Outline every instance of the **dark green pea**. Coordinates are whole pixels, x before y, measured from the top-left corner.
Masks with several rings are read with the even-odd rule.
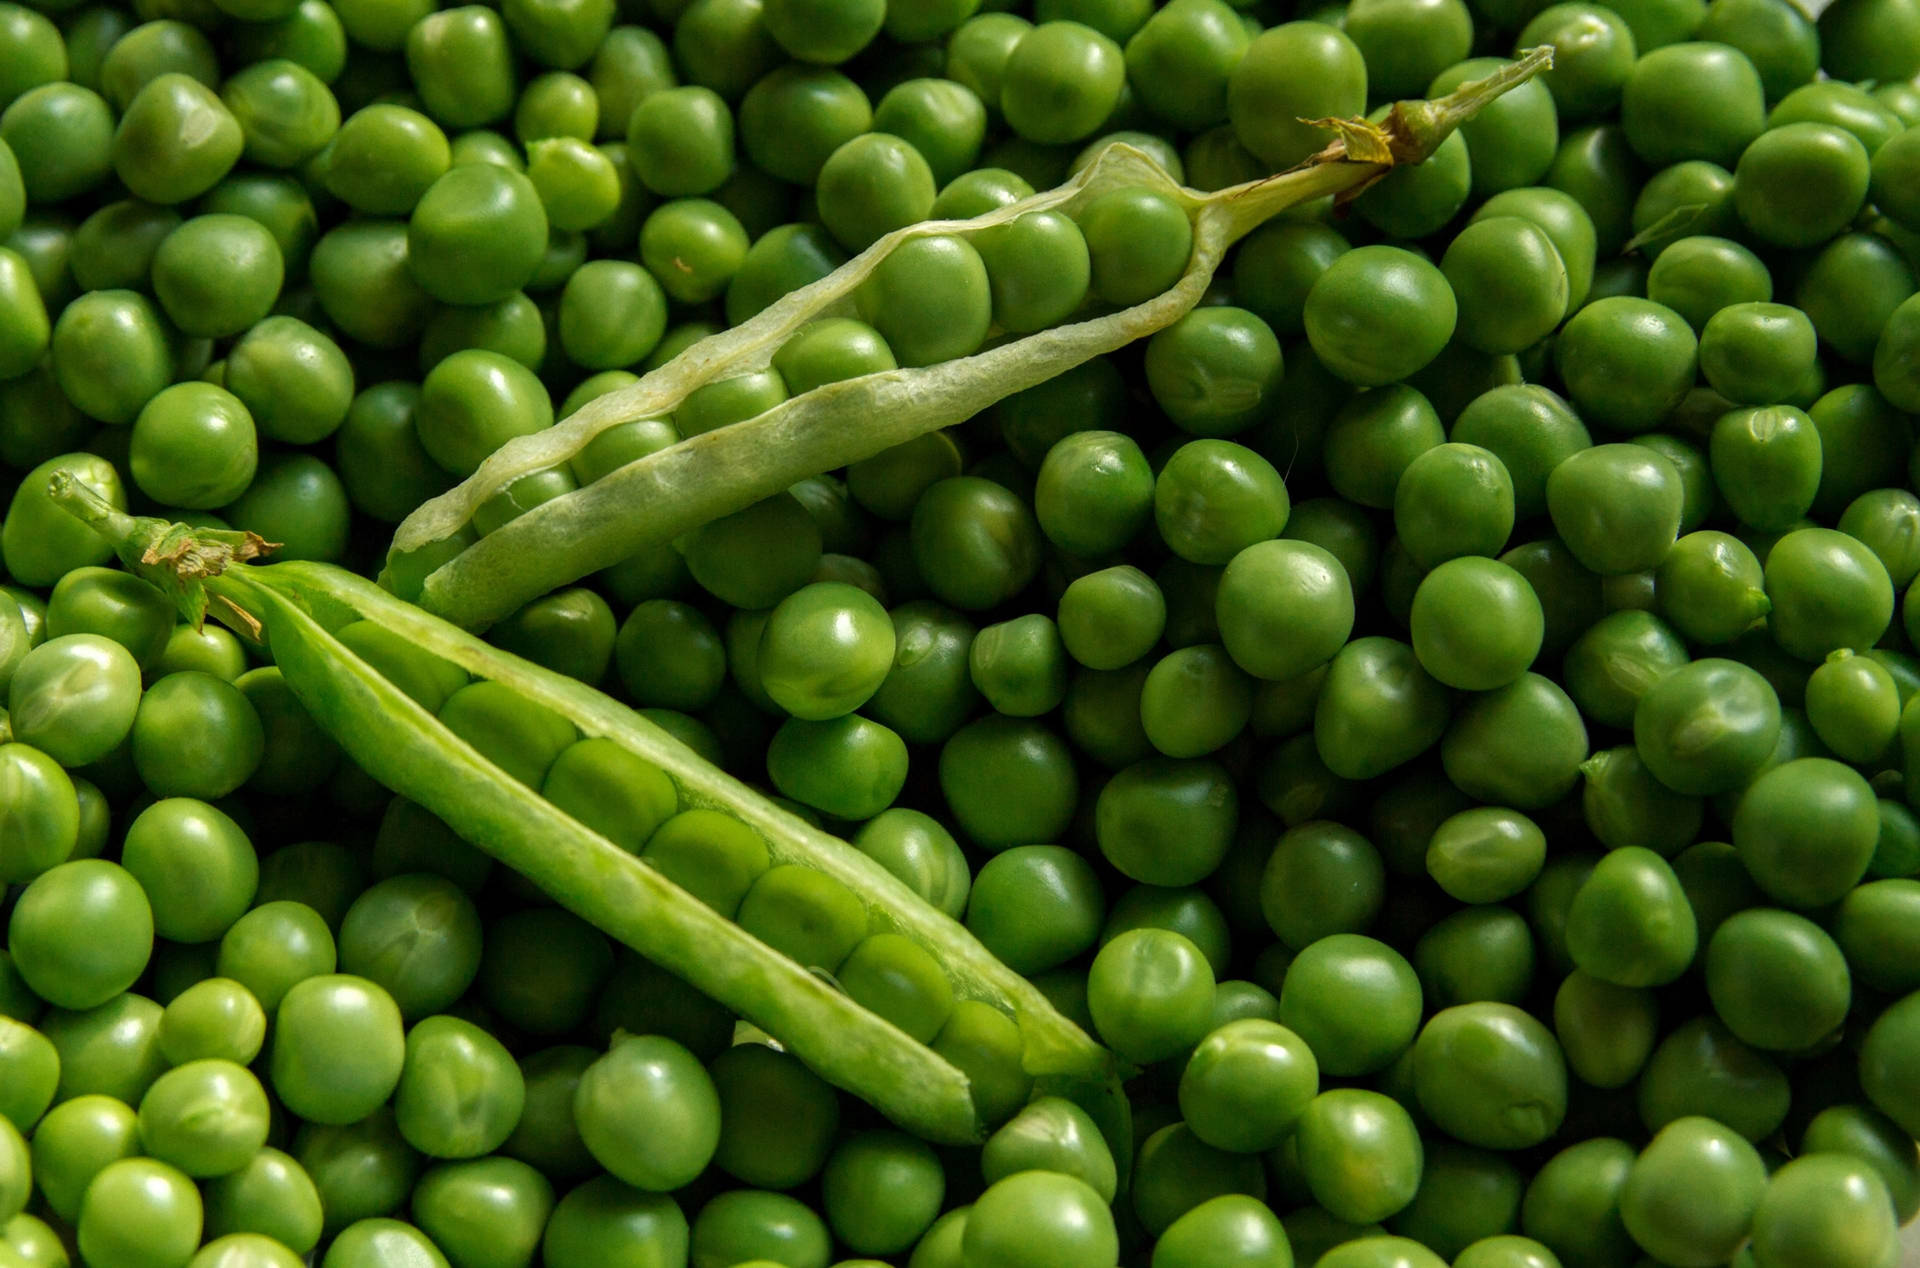
[[[1728,252],[1748,267],[1758,266],[1748,253],[1727,242],[1727,237],[1740,229],[1734,205],[1734,175],[1720,165],[1695,158],[1671,165],[1650,177],[1634,201],[1631,222],[1637,244],[1657,263],[1670,247],[1694,237],[1708,237],[1727,246]],[[1655,293],[1656,283],[1650,275],[1648,282],[1648,296],[1688,314],[1688,310]]]
[[[1556,683],[1530,672],[1507,686],[1475,697],[1457,713],[1440,745],[1443,764],[1451,781],[1478,799],[1525,809],[1542,809],[1570,791],[1579,778],[1579,767],[1589,752],[1588,734],[1574,703]]]
[[[1884,472],[1908,450],[1908,422],[1884,395],[1864,384],[1846,384],[1824,393],[1809,405],[1804,405],[1820,434],[1822,454],[1820,486],[1814,501],[1814,512],[1823,518],[1840,516],[1848,502],[1885,483]]]
[[[343,423],[353,400],[354,373],[344,353],[333,339],[299,319],[287,316],[271,316],[253,326],[234,346],[227,357],[225,387],[247,407],[262,435],[295,444],[310,444],[331,434]]]
[[[382,103],[365,107],[344,120],[330,147],[324,178],[328,191],[360,212],[379,215],[408,215],[431,184],[450,167],[451,154],[445,134],[431,118],[400,105]]]
[[[1321,756],[1331,770],[1346,778],[1367,779],[1405,763],[1438,742],[1446,727],[1450,708],[1446,689],[1422,669],[1412,648],[1391,638],[1370,637],[1351,641],[1334,657],[1315,710],[1314,735]]]
[[[951,736],[972,712],[979,697],[969,675],[969,650],[975,629],[963,616],[939,604],[923,601],[898,606],[890,614],[896,632],[896,650],[893,668],[866,706],[867,712],[915,743],[939,743]]]
[[[1636,1250],[1619,1218],[1618,1196],[1637,1153],[1632,1145],[1612,1137],[1596,1137],[1567,1146],[1547,1160],[1530,1183],[1521,1210],[1521,1229],[1569,1263],[1591,1265],[1631,1262]]]
[[[182,221],[178,211],[130,199],[108,204],[87,217],[73,233],[73,280],[86,290],[117,289],[150,290],[152,262],[159,245]]]
[[[1754,879],[1768,896],[1785,905],[1806,908],[1837,900],[1865,875],[1879,830],[1878,810],[1865,779],[1851,768],[1824,757],[1804,757],[1782,763],[1763,772],[1742,796],[1733,818],[1733,842]]]
[[[1233,257],[1231,277],[1237,301],[1261,317],[1278,334],[1292,337],[1303,333],[1303,306],[1314,282],[1338,256],[1351,248],[1347,239],[1337,231],[1323,224],[1274,220],[1254,231],[1240,244]]]
[[[1605,257],[1623,251],[1631,236],[1635,187],[1641,170],[1623,128],[1612,122],[1581,127],[1565,135],[1541,184],[1564,193],[1584,211],[1594,228],[1597,250]],[[1616,259],[1601,265],[1597,277],[1604,277],[1624,264],[1638,266],[1636,261]],[[1587,296],[1593,298],[1616,291],[1597,288]],[[1497,214],[1483,208],[1481,215]]]
[[[442,302],[472,304],[491,302],[506,297],[532,280],[547,244],[549,220],[533,183],[520,174],[491,164],[456,166],[434,181],[420,197],[409,218],[409,266],[422,287]]]
[[[255,163],[274,168],[294,168],[321,151],[340,128],[340,108],[328,86],[304,66],[281,57],[254,63],[226,80],[222,88],[222,99],[242,130],[245,157]]]
[[[544,1261],[554,1268],[583,1268],[608,1262],[608,1254],[631,1248],[637,1254],[662,1256],[672,1263],[687,1258],[690,1232],[686,1218],[672,1196],[636,1190],[607,1175],[592,1178],[565,1195],[554,1209],[541,1243]]]
[[[1623,1223],[1636,1242],[1669,1260],[1719,1257],[1738,1245],[1744,1238],[1765,1182],[1765,1167],[1758,1153],[1743,1139],[1723,1125],[1703,1117],[1689,1116],[1664,1126],[1634,1162],[1618,1200]]]
[[[1335,27],[1291,21],[1258,34],[1229,74],[1228,109],[1235,137],[1273,170],[1283,170],[1301,161],[1326,144],[1324,134],[1300,120],[1337,115],[1350,116],[1363,112],[1368,98],[1368,63],[1354,41]]]
[[[1567,916],[1567,944],[1575,965],[1597,979],[1623,987],[1660,986],[1677,978],[1693,960],[1698,941],[1698,929],[1691,908],[1670,866],[1650,850],[1634,846],[1615,850],[1603,857],[1576,893]]]
[[[93,291],[68,304],[53,327],[50,346],[52,371],[66,396],[87,415],[116,425],[132,422],[143,406],[173,379],[178,344],[172,328],[149,300],[129,290]]]
[[[1364,386],[1378,386],[1403,378],[1431,362],[1454,332],[1457,313],[1454,295],[1443,274],[1431,264],[1397,247],[1373,246],[1347,252],[1331,263],[1310,291],[1304,310],[1305,331],[1316,355],[1340,378]]]
[[[1683,319],[1671,309],[1648,300],[1618,297],[1595,301],[1580,310],[1561,333],[1555,345],[1555,360],[1574,404],[1588,417],[1623,432],[1653,430],[1679,403],[1695,374],[1697,341]],[[1617,352],[1625,345],[1635,350],[1624,362]]]
[[[1417,456],[1446,441],[1446,432],[1428,399],[1410,386],[1395,384],[1358,394],[1341,408],[1326,434],[1324,459],[1330,483],[1342,497],[1363,505],[1384,509],[1392,507],[1400,477]]]
[[[253,484],[225,510],[233,525],[280,544],[279,558],[338,561],[346,551],[350,509],[346,494],[333,470],[320,460],[304,452],[282,453],[262,463]]]
[[[1296,1129],[1300,1168],[1307,1187],[1317,1204],[1334,1217],[1351,1224],[1373,1223],[1406,1207],[1416,1193],[1425,1155],[1416,1126],[1404,1108],[1381,1093],[1355,1088],[1343,1088],[1320,1092],[1307,1106]]]
[[[28,88],[0,112],[0,141],[9,146],[18,184],[33,203],[56,204],[97,187],[113,169],[115,127],[112,109],[99,95],[76,84],[54,81]],[[194,154],[194,147],[168,137],[169,147],[186,155]],[[217,100],[195,81],[178,76],[205,95],[194,100]],[[141,117],[149,127],[155,111],[150,102]]]
[[[1461,308],[1459,336],[1476,349],[1491,353],[1513,353],[1531,346],[1560,323],[1567,311],[1568,286],[1566,269],[1547,234],[1530,222],[1515,216],[1475,220],[1457,236],[1442,259],[1442,268]]]
[[[1183,443],[1167,460],[1154,487],[1155,522],[1168,546],[1184,559],[1206,565],[1226,564],[1246,546],[1277,536],[1284,527],[1290,505],[1284,482],[1272,465],[1254,451],[1232,442],[1202,439]]]
[[[1659,678],[1644,691],[1634,713],[1635,742],[1643,760],[1661,782],[1679,792],[1707,796],[1742,786],[1764,763],[1779,734],[1779,701],[1771,686],[1757,672],[1735,661],[1713,658],[1691,662]]]
[[[904,741],[891,729],[855,714],[818,722],[790,719],[776,732],[767,752],[769,775],[780,792],[814,808],[842,818],[865,819],[885,809],[897,798],[906,778],[907,756]]]
[[[1547,505],[1557,531],[1580,562],[1594,571],[1609,576],[1657,567],[1677,538],[1684,493],[1677,469],[1663,456],[1639,445],[1608,444],[1592,447],[1569,456],[1552,471],[1547,482]]]
[[[985,610],[1017,595],[1032,579],[1039,568],[1038,533],[1032,514],[1017,496],[1001,486],[977,477],[963,476],[940,481],[929,487],[915,505],[910,529],[914,556],[936,597],[963,610]]]
[[[1066,654],[1058,628],[1051,619],[1037,613],[981,629],[970,650],[970,672],[976,688],[996,711],[1007,716],[1033,717],[1052,711],[1066,695],[1068,672]],[[886,662],[880,666],[882,676],[891,663],[891,648]]]
[[[1326,662],[1344,645],[1353,625],[1353,591],[1344,568],[1330,553],[1308,543],[1271,540],[1251,544],[1234,556],[1222,574],[1215,602],[1221,640],[1239,668],[1264,680],[1294,679]]]
[[[1513,486],[1503,463],[1491,451],[1452,441],[1424,451],[1408,464],[1396,485],[1394,499],[1395,526],[1400,543],[1417,566],[1426,569],[1460,556],[1492,556],[1504,547],[1513,527]]]
[[[1730,168],[1744,147],[1765,129],[1764,89],[1758,72],[1742,52],[1725,45],[1703,42],[1670,44],[1644,52],[1625,83],[1621,104],[1621,121],[1637,155],[1656,166],[1699,157]],[[1677,111],[1689,111],[1687,126],[1679,126]]]
[[[1880,761],[1897,733],[1901,706],[1897,688],[1889,671],[1870,657],[1858,656],[1843,648],[1836,651],[1808,678],[1806,706],[1809,721],[1823,743],[1839,757],[1868,767]]]
[[[970,839],[987,850],[1058,839],[1074,812],[1078,791],[1069,752],[1060,738],[1040,722],[989,715],[956,731],[941,749],[939,769],[941,787],[960,829]]]
[[[1805,413],[1793,407],[1781,405],[1732,410],[1722,417],[1713,430],[1711,452],[1715,480],[1721,494],[1744,525],[1762,531],[1780,531],[1797,524],[1811,507],[1817,491],[1821,459],[1819,433]]]
[[[349,220],[326,233],[315,243],[310,261],[314,298],[329,321],[347,336],[377,347],[398,348],[423,338],[435,304],[412,275],[405,223],[398,220],[368,218]]]
[[[1686,638],[1698,644],[1715,645],[1732,642],[1768,612],[1770,606],[1759,561],[1747,546],[1734,537],[1709,529],[1683,535],[1658,567],[1656,589],[1658,611]]]
[[[1659,784],[1631,745],[1600,751],[1583,764],[1582,814],[1585,823],[1600,843],[1611,849],[1638,844],[1671,859],[1697,838],[1703,820],[1704,802],[1699,798],[1676,793]]]
[[[1794,302],[1812,322],[1822,341],[1848,362],[1870,364],[1878,338],[1892,314],[1916,289],[1914,272],[1898,251],[1877,235],[1850,233],[1834,238],[1813,258],[1801,275]]]
[[[1109,431],[1077,431],[1063,437],[1047,451],[1036,481],[1034,508],[1040,528],[1055,545],[1074,554],[1093,559],[1125,546],[1148,520],[1152,504],[1153,474],[1137,443],[1123,434]]]
[[[1766,909],[1754,909],[1731,916],[1719,926],[1706,950],[1705,971],[1708,995],[1718,1016],[1740,1040],[1763,1050],[1797,1050],[1811,1047],[1835,1029],[1844,1018],[1851,1000],[1850,974],[1839,945],[1819,926],[1799,915]]]
[[[154,291],[174,326],[189,336],[219,338],[238,334],[266,316],[279,296],[285,268],[275,240],[265,227],[244,216],[216,214],[194,217],[170,233],[157,247],[152,264]]]
[[[476,5],[420,14],[400,39],[391,40],[389,46],[397,50],[404,43],[406,66],[414,86],[432,119],[451,130],[495,124],[511,113],[516,89],[514,66],[506,28],[497,13]]]
[[[1474,215],[1474,219],[1502,216],[1516,216],[1533,222],[1548,235],[1567,270],[1569,291],[1568,311],[1575,311],[1585,304],[1592,282],[1595,251],[1595,221],[1580,201],[1560,189],[1541,186],[1504,191],[1488,199]]]
[[[1555,4],[1536,13],[1521,30],[1513,45],[1518,51],[1547,44],[1555,48],[1555,65],[1541,76],[1561,116],[1569,121],[1585,121],[1614,111],[1638,50],[1628,24],[1612,11],[1590,3]]]
[[[1817,661],[1843,646],[1861,652],[1877,643],[1891,621],[1893,608],[1892,585],[1884,567],[1867,547],[1841,533],[1825,529],[1796,529],[1782,537],[1765,559],[1766,590],[1773,607],[1768,619],[1771,634],[1781,649],[1802,660]]]
[[[1759,71],[1768,101],[1777,101],[1815,77],[1818,69],[1820,45],[1813,23],[1794,6],[1759,0],[1719,0],[1708,6],[1706,15],[1694,32],[1695,38],[1728,44],[1743,51]]]
[[[1752,142],[1740,155],[1734,189],[1734,204],[1746,229],[1758,240],[1778,247],[1801,248],[1817,246],[1848,226],[1864,202],[1870,174],[1868,150],[1849,132],[1823,123],[1799,122],[1775,125]]]
[[[1203,644],[1174,650],[1160,659],[1149,673],[1141,696],[1141,718],[1146,734],[1157,751],[1175,758],[1201,757],[1226,745],[1243,729],[1251,714],[1252,682],[1219,644]]]
[[[1560,985],[1553,1003],[1553,1027],[1570,1070],[1585,1083],[1598,1088],[1624,1087],[1640,1072],[1653,1049],[1657,1032],[1658,1014],[1654,996],[1648,990],[1618,986],[1576,969]]]

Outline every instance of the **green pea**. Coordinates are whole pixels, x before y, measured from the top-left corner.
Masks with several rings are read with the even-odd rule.
[[[1804,661],[1818,661],[1841,647],[1862,651],[1876,644],[1892,619],[1892,587],[1885,569],[1868,548],[1844,534],[1826,529],[1797,529],[1780,538],[1764,561],[1766,588],[1772,607],[1767,624],[1779,648]]]
[[[815,722],[791,718],[778,729],[767,750],[768,772],[778,790],[800,802],[841,818],[865,819],[885,809],[896,799],[906,779],[907,755],[903,739],[891,729],[855,714]]]
[[[384,26],[379,43],[394,51],[404,46],[406,67],[429,116],[448,129],[463,129],[495,123],[507,116],[513,105],[516,87],[512,53],[503,21],[495,12],[473,4],[435,12],[422,11],[401,34],[398,21],[385,15],[367,14],[363,20]]]
[[[1145,188],[1129,187],[1101,193],[1081,208],[1077,219],[1089,252],[1091,289],[1097,298],[1120,307],[1142,303],[1170,287],[1185,271],[1192,248],[1192,226],[1184,210],[1163,195]]]
[[[1619,1196],[1621,1220],[1637,1244],[1669,1261],[1714,1258],[1730,1255],[1744,1237],[1765,1185],[1765,1167],[1755,1149],[1726,1127],[1702,1117],[1686,1117],[1665,1125],[1633,1163]]]
[[[1715,645],[1733,642],[1771,608],[1759,562],[1745,544],[1730,535],[1704,529],[1679,538],[1656,572],[1656,602],[1661,615],[1688,639],[1698,644]]]
[[[1411,647],[1386,637],[1368,637],[1349,642],[1332,660],[1315,709],[1314,737],[1321,756],[1333,772],[1345,778],[1369,778],[1406,763],[1438,742],[1447,727],[1450,704],[1444,687],[1422,670]]]
[[[534,184],[522,175],[488,163],[452,167],[424,191],[408,220],[409,265],[416,279],[434,298],[450,303],[477,304],[502,299],[532,280],[547,246],[549,220]]]
[[[1914,1203],[1914,1169],[1902,1155],[1905,1143],[1900,1129],[1884,1115],[1864,1105],[1845,1103],[1825,1108],[1808,1123],[1802,1138],[1802,1154],[1831,1153],[1850,1155],[1876,1170],[1892,1196],[1896,1222],[1910,1218],[1908,1212]]]
[[[177,1066],[158,1078],[140,1102],[139,1117],[142,1145],[151,1156],[178,1167],[190,1176],[206,1177],[224,1175],[238,1169],[266,1143],[269,1110],[264,1089],[245,1067],[224,1059],[202,1059]]]
[[[690,536],[683,553],[693,578],[708,591],[733,607],[750,610],[767,609],[808,582],[818,564],[821,550],[819,527],[795,497],[782,493],[707,524]]]
[[[1808,757],[1784,762],[1761,773],[1741,798],[1733,820],[1733,841],[1759,887],[1778,902],[1795,907],[1812,907],[1840,899],[1864,874],[1878,834],[1878,814],[1863,776],[1829,758]]]
[[[1690,905],[1667,861],[1643,847],[1629,847],[1608,853],[1578,889],[1567,917],[1567,944],[1575,964],[1593,977],[1619,986],[1638,987],[1662,985],[1677,978],[1693,960],[1698,941],[1698,928]]]
[[[313,1124],[341,1125],[357,1122],[385,1102],[399,1084],[407,1053],[401,1015],[391,996],[376,984],[350,975],[306,976],[286,990],[278,1007],[270,1067],[273,1090],[287,1108]]]
[[[1572,455],[1554,469],[1547,481],[1547,505],[1557,531],[1581,564],[1603,575],[1618,575],[1657,567],[1677,538],[1684,494],[1677,468],[1663,456],[1642,446],[1610,444],[1592,447]]]
[[[882,334],[901,366],[923,366],[973,354],[984,340],[991,321],[991,292],[988,272],[979,252],[964,240],[950,235],[914,238],[887,254],[854,295],[860,316]]]
[[[1383,1094],[1359,1089],[1337,1089],[1321,1092],[1308,1103],[1296,1126],[1300,1168],[1314,1201],[1336,1218],[1352,1223],[1372,1223],[1407,1206],[1417,1189],[1424,1159],[1418,1133],[1404,1109]]]
[[[1530,1184],[1521,1209],[1521,1226],[1528,1236],[1548,1247],[1551,1253],[1573,1263],[1628,1263],[1636,1250],[1619,1218],[1618,1199],[1636,1155],[1633,1146],[1612,1137],[1597,1137],[1567,1146],[1547,1160]]]
[[[1437,267],[1397,247],[1373,246],[1346,252],[1331,263],[1309,293],[1304,310],[1305,331],[1316,355],[1341,379],[1365,387],[1378,386],[1407,377],[1434,359],[1454,332],[1458,310],[1452,290]],[[1382,323],[1382,312],[1391,312],[1394,320]],[[1382,298],[1390,293],[1397,298],[1391,303]]]
[[[1836,237],[1817,253],[1802,275],[1793,302],[1811,320],[1822,341],[1847,362],[1870,364],[1881,331],[1902,302],[1915,292],[1915,274],[1902,256],[1877,236],[1851,233]]]
[[[1455,238],[1442,259],[1442,269],[1460,305],[1459,335],[1472,347],[1488,353],[1516,353],[1532,346],[1559,324],[1568,311],[1569,286],[1566,267],[1549,237],[1537,226],[1516,216],[1475,219]]]
[[[81,1254],[85,1260],[147,1265],[186,1264],[199,1244],[203,1225],[203,1203],[191,1178],[163,1162],[145,1158],[126,1158],[106,1164],[88,1185],[79,1209],[76,1232]]]
[[[690,1230],[685,1216],[671,1195],[641,1192],[609,1176],[598,1176],[568,1192],[555,1207],[542,1240],[543,1260],[554,1268],[583,1268],[615,1261],[609,1257],[632,1251],[636,1258],[642,1254],[660,1257],[672,1264],[687,1259]]]
[[[1577,969],[1565,979],[1553,998],[1553,1027],[1569,1068],[1584,1082],[1596,1088],[1624,1087],[1637,1076],[1654,1048],[1658,1018],[1656,1001],[1649,990],[1614,985]]]

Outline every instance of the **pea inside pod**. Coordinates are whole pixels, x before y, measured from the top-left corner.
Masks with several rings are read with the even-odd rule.
[[[694,436],[517,515],[428,571],[413,599],[462,626],[486,626],[540,594],[774,495],[802,478],[867,458],[977,413],[1007,396],[1176,322],[1199,302],[1229,245],[1286,207],[1360,187],[1397,164],[1419,160],[1483,106],[1551,63],[1551,51],[1541,48],[1434,102],[1402,102],[1379,124],[1344,122],[1327,148],[1304,167],[1202,196],[1179,185],[1143,150],[1111,145],[1062,186],[960,223],[936,220],[894,229],[849,263],[796,290],[732,329],[697,343],[632,386],[596,397],[559,426],[506,442],[453,491],[425,503],[400,525],[388,557],[392,576],[414,573],[408,558],[468,528],[480,507],[521,477],[563,465],[602,430],[628,420],[668,415],[699,390],[726,379],[767,372],[787,339],[822,318],[858,317],[880,332],[900,367],[848,378],[765,404],[753,417]],[[1057,225],[1066,249],[1012,250],[1009,226],[1040,213],[1061,213],[1086,237],[1092,293],[1126,307],[981,348],[998,318],[1013,330],[1068,307],[1059,295],[1015,297],[1008,284],[1035,258],[1076,257],[1065,225]],[[1142,294],[1113,287],[1151,277]],[[993,264],[1004,274],[996,300]]]
[[[868,855],[805,824],[709,765],[640,715],[574,680],[513,657],[401,602],[364,579],[322,563],[239,567],[261,549],[257,537],[128,517],[71,481],[54,496],[120,545],[131,565],[180,598],[193,615],[211,609],[268,644],[293,694],[359,764],[574,910],[771,1033],[828,1080],[858,1091],[902,1124],[935,1141],[974,1141],[1023,1103],[1036,1075],[1098,1088],[1115,1072],[1112,1057],[1057,1011],[1042,994]],[[652,787],[660,794],[648,807],[608,819],[601,788]]]

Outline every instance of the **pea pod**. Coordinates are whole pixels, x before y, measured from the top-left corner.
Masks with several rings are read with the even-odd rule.
[[[739,325],[696,343],[636,383],[592,400],[557,426],[515,438],[494,451],[464,483],[418,507],[397,529],[388,560],[438,561],[420,584],[419,605],[463,627],[482,628],[542,594],[779,492],[799,480],[858,461],[929,432],[964,421],[998,400],[1170,325],[1199,302],[1230,245],[1263,222],[1292,206],[1329,196],[1350,197],[1396,166],[1419,162],[1487,102],[1551,65],[1551,49],[1541,48],[1436,101],[1402,102],[1380,123],[1329,119],[1337,139],[1298,168],[1207,194],[1182,187],[1146,154],[1121,142],[1110,145],[1069,182],[970,220],[925,221],[888,233],[847,263]],[[1077,213],[1105,193],[1143,188],[1163,196],[1187,214],[1193,242],[1184,270],[1169,288],[1114,312],[1085,307],[1063,323],[1018,338],[995,326],[983,351],[928,365],[885,369],[813,388],[739,422],[681,440],[526,511],[469,543],[475,512],[518,479],[562,466],[600,433],[623,422],[668,416],[695,390],[730,378],[766,372],[785,341],[809,321],[856,314],[856,292],[895,253],[925,238],[975,236],[1032,212]]]
[[[464,838],[527,877],[569,910],[702,990],[773,1036],[826,1079],[867,1099],[905,1128],[944,1143],[979,1141],[996,1124],[981,1113],[968,1072],[845,992],[833,978],[779,952],[650,865],[572,816],[488,757],[360,655],[336,633],[362,622],[479,680],[507,688],[527,709],[560,716],[584,738],[607,740],[668,775],[682,809],[720,810],[762,838],[773,867],[796,865],[839,882],[863,907],[865,937],[903,936],[931,955],[958,1001],[977,1001],[1015,1019],[1024,1075],[1047,1089],[1110,1088],[1119,1071],[1113,1057],[1055,1009],[1034,986],[995,959],[968,932],[855,848],[803,822],[705,761],[633,710],[585,685],[502,651],[341,568],[299,560],[241,568],[269,547],[254,534],[200,530],[120,513],[73,478],[56,478],[51,496],[115,544],[127,566],[173,594],[188,620],[198,623],[209,612],[265,644],[297,699],[350,756],[383,784],[441,817]]]

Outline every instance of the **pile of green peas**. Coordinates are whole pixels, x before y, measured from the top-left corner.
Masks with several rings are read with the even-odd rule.
[[[1838,0],[1813,20],[1790,1],[1270,0],[519,0],[441,9],[415,0],[0,2],[0,565],[0,930],[0,1268],[828,1268],[1880,1268],[1920,1208],[1920,657],[1920,3]],[[740,822],[681,804],[659,770],[368,624],[339,638],[499,767],[967,1070],[993,1134],[977,1148],[915,1140],[672,975],[619,947],[340,753],[252,639],[188,622],[46,496],[56,470],[135,510],[259,532],[288,556],[376,569],[391,526],[488,457],[830,271],[896,227],[1006,207],[1126,139],[1194,188],[1213,189],[1302,162],[1327,135],[1300,122],[1443,92],[1543,43],[1556,65],[1345,205],[1305,207],[1247,237],[1198,309],[1152,338],[528,604],[487,638],[627,701],[701,754],[849,840],[1036,984],[1128,1065],[1131,1133],[1024,1075],[1015,1020],[951,994],[918,945],[866,928],[822,875],[775,866]],[[752,374],[707,385],[664,418],[626,424],[481,508],[476,533],[636,458],[841,378],[948,359],[1161,291],[1185,265],[1191,230],[1171,201],[1124,189],[1087,208],[922,242]]]

